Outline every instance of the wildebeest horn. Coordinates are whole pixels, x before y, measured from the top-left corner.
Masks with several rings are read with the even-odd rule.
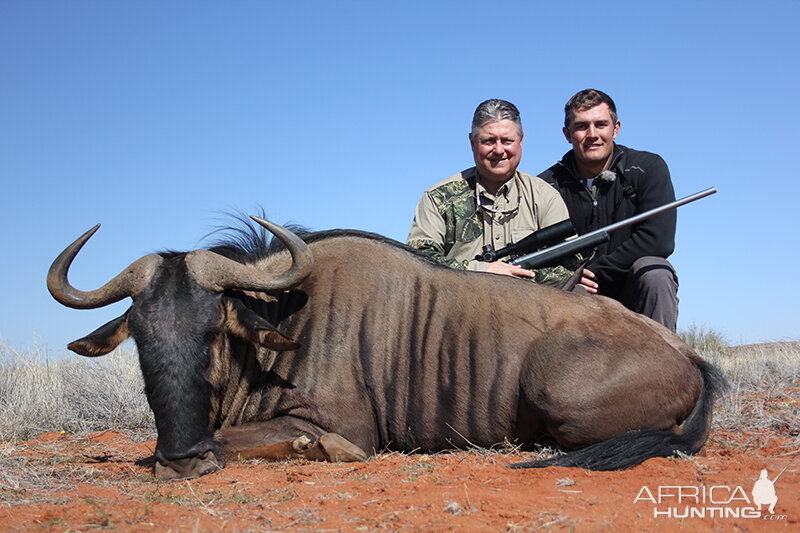
[[[129,296],[136,296],[146,287],[162,260],[160,256],[153,254],[146,255],[133,263],[114,278],[99,289],[88,292],[78,290],[71,286],[67,278],[69,268],[76,255],[87,241],[100,228],[99,223],[85,233],[65,249],[53,262],[48,272],[47,279],[47,286],[52,296],[60,303],[68,307],[79,309],[92,309],[102,307],[118,301]]]
[[[297,285],[311,273],[313,262],[312,254],[304,242],[292,232],[272,222],[253,216],[251,218],[275,235],[286,246],[292,257],[292,266],[282,275],[275,277],[267,277],[264,271],[239,263],[207,250],[196,250],[186,255],[186,267],[197,283],[206,289],[219,292],[228,289],[259,291],[263,292],[285,290]]]

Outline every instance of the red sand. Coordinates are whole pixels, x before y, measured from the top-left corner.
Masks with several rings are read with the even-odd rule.
[[[628,471],[599,473],[574,469],[510,470],[506,465],[525,459],[525,454],[464,452],[429,455],[383,454],[365,463],[335,464],[298,461],[233,463],[220,472],[189,481],[159,482],[149,475],[154,442],[134,443],[122,433],[102,432],[80,438],[51,432],[12,447],[27,463],[16,472],[0,471],[0,491],[3,501],[0,526],[4,531],[63,531],[109,529],[117,531],[364,531],[383,530],[444,531],[456,529],[470,531],[737,531],[797,531],[800,518],[800,464],[796,437],[779,430],[735,435],[715,431],[706,446],[706,456],[689,459],[652,459]],[[784,467],[788,467],[775,485],[778,502],[773,516],[763,508],[761,518],[743,517],[753,512],[751,489],[761,470],[766,467],[772,480]],[[666,513],[681,514],[705,512],[705,517],[677,518]],[[701,503],[703,487],[707,494],[713,486],[713,502]],[[660,504],[655,501],[660,487],[663,497]],[[676,502],[678,490],[683,492],[680,505]]]

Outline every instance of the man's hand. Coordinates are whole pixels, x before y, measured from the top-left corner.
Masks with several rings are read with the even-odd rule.
[[[585,268],[583,271],[582,277],[578,285],[584,288],[588,293],[593,294],[597,294],[598,292],[599,284],[594,281],[595,275],[593,272]]]
[[[535,277],[535,272],[529,270],[517,265],[512,265],[502,261],[490,262],[488,266],[488,272],[522,278],[531,278]]]

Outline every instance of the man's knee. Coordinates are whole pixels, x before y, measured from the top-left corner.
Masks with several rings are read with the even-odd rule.
[[[677,322],[678,310],[678,279],[675,270],[667,260],[659,257],[647,256],[641,258],[634,263],[629,274],[626,296],[623,302],[629,309],[647,316],[675,332]]]
[[[635,261],[631,268],[630,275],[638,291],[665,289],[672,291],[677,292],[678,282],[677,275],[674,268],[666,259],[660,257],[650,256],[645,256]]]

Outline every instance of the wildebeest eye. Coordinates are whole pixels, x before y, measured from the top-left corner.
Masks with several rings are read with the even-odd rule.
[[[270,349],[277,350],[291,350],[301,347],[298,343],[284,336],[270,323],[264,318],[244,305],[241,301],[231,298],[223,298],[222,302],[225,315],[223,326],[229,333]]]

